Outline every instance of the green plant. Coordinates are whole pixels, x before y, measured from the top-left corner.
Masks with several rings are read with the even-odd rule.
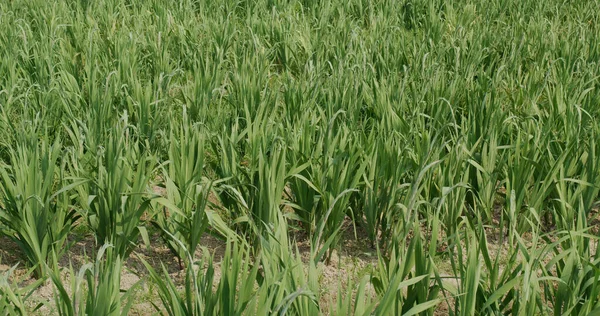
[[[89,170],[75,170],[78,174],[78,178],[85,179],[85,184],[77,188],[80,203],[83,208],[83,216],[94,233],[98,244],[111,243],[120,257],[126,258],[137,245],[140,235],[148,245],[148,236],[144,221],[143,215],[152,211],[150,207],[151,197],[147,192],[155,162],[155,158],[145,153],[136,152],[136,144],[128,135],[128,128],[123,128],[115,135],[110,136],[105,147],[98,149],[96,159]]]
[[[14,275],[14,272],[18,265],[16,265],[5,271],[0,274],[0,313],[11,316],[16,315],[27,315],[29,310],[26,305],[26,301],[43,282],[43,279],[38,279],[37,281],[33,282],[26,286],[19,286],[19,282]],[[39,305],[35,310],[40,307]]]
[[[179,295],[179,289],[163,264],[161,274],[147,263],[143,261],[150,274],[151,279],[155,283],[164,308],[169,315],[219,315],[223,314],[232,315],[269,314],[275,313],[280,314],[308,315],[318,313],[318,301],[316,297],[318,272],[314,264],[310,264],[308,273],[304,272],[304,267],[297,249],[295,253],[290,250],[285,222],[280,224],[260,238],[262,246],[257,256],[252,256],[252,248],[246,243],[237,241],[235,237],[228,239],[224,255],[220,267],[220,278],[216,279],[213,258],[205,249],[200,260],[194,262],[190,252],[186,257],[184,289],[183,295]],[[162,309],[155,304],[157,311]]]
[[[443,287],[436,267],[430,259],[435,255],[439,225],[439,221],[435,218],[431,226],[433,230],[430,237],[430,245],[426,245],[418,224],[414,225],[413,235],[407,246],[403,240],[407,236],[408,232],[401,233],[395,236],[391,245],[388,259],[382,252],[378,254],[379,259],[371,281],[379,298],[375,312],[377,314],[396,314],[400,315],[433,314],[433,308],[442,301],[437,295]]]
[[[0,221],[5,228],[5,234],[17,244],[25,256],[28,263],[35,268],[35,276],[41,278],[45,276],[44,268],[53,252],[59,257],[68,249],[67,238],[69,232],[75,224],[78,215],[71,205],[70,189],[80,184],[78,182],[67,184],[60,159],[61,151],[61,145],[58,140],[52,145],[48,145],[46,140],[34,138],[28,141],[24,141],[10,152],[10,166],[0,166],[0,190],[2,201],[0,208]]]
[[[72,266],[69,271],[70,283],[67,288],[61,276],[61,270],[55,261],[50,274],[54,287],[54,300],[58,314],[67,316],[82,315],[127,315],[133,303],[133,293],[137,283],[122,293],[120,285],[123,262],[112,245],[106,244],[99,249],[94,263],[84,264],[76,274]]]
[[[169,164],[162,175],[166,191],[166,198],[174,207],[165,207],[162,212],[157,212],[156,216],[155,225],[165,232],[163,236],[169,246],[180,259],[185,259],[187,252],[194,254],[201,237],[209,225],[208,215],[206,213],[209,195],[211,191],[212,185],[203,175],[204,167],[204,143],[198,130],[186,124],[175,133],[171,133],[169,152]],[[178,241],[173,240],[169,235],[173,235]],[[180,247],[179,242],[183,242],[184,248]]]
[[[205,251],[198,262],[193,261],[190,253],[184,258],[189,261],[185,266],[185,274],[184,291],[182,296],[177,286],[169,275],[165,266],[162,267],[162,273],[158,272],[147,263],[143,261],[150,274],[151,279],[156,285],[163,307],[169,315],[218,315],[224,313],[231,315],[240,315],[245,309],[253,295],[258,266],[254,264],[247,247],[240,246],[233,240],[228,242],[223,261],[229,263],[222,267],[220,280],[215,280],[213,258]],[[219,283],[214,291],[214,285],[215,281]],[[193,271],[196,264],[199,271]],[[154,304],[158,311],[162,309]]]

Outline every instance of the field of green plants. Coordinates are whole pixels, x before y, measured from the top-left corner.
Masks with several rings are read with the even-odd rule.
[[[589,0],[348,0],[190,0],[174,1],[0,0],[0,315],[319,315],[600,315],[600,2]],[[124,272],[138,276],[133,285],[123,281]],[[168,254],[152,257],[162,248]]]

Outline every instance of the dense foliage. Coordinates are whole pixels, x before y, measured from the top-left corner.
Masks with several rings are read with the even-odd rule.
[[[432,315],[444,305],[451,315],[587,315],[600,313],[599,199],[600,195],[600,1],[527,0],[360,0],[340,1],[276,0],[166,1],[0,0],[0,233],[16,242],[36,279],[50,278],[55,286],[54,310],[61,315],[121,315],[130,310],[133,292],[119,293],[122,265],[140,243],[149,243],[149,234],[156,231],[179,259],[185,276],[181,283],[147,262],[148,281],[156,287],[156,310],[167,315],[318,314]],[[360,231],[378,257],[367,277],[349,277],[347,289],[340,289],[334,302],[322,301],[319,281],[322,263],[329,264],[347,229]],[[96,260],[71,273],[70,285],[62,278],[58,260],[68,252],[69,238],[76,227],[95,234]],[[0,278],[0,314],[28,314],[26,301],[38,283],[25,287],[11,281],[10,270]],[[219,273],[200,237],[209,233],[222,238],[228,246]],[[294,236],[305,236],[311,247],[308,261],[299,253]]]

